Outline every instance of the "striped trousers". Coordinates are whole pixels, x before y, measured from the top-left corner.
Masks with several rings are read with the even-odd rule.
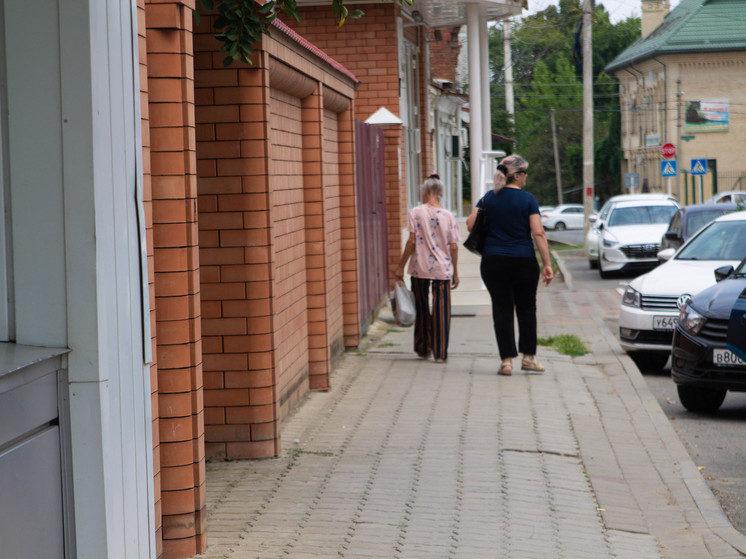
[[[450,280],[440,280],[411,277],[411,288],[415,298],[416,314],[414,333],[414,349],[419,356],[425,358],[431,353],[435,359],[447,359],[451,313]],[[429,304],[429,293],[432,284],[432,310]]]

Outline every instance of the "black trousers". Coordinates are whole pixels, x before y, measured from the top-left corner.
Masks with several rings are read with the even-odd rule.
[[[481,261],[480,271],[482,279],[490,294],[492,305],[492,312],[495,335],[501,359],[507,359],[518,356],[518,352],[531,355],[536,355],[537,337],[536,298],[540,271],[536,258],[526,258],[495,256],[484,256]],[[516,350],[514,320],[517,315],[519,334],[518,351]]]

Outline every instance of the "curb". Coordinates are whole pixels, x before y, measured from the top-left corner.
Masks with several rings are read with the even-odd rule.
[[[649,388],[642,374],[628,355],[624,353],[617,356],[618,361],[627,375],[634,389],[645,408],[653,425],[670,455],[676,459],[675,464],[705,523],[712,532],[740,553],[746,556],[746,536],[735,529],[706,481],[701,474]],[[557,263],[569,290],[574,291],[572,277],[559,253],[564,251],[550,251]],[[599,321],[600,329],[611,348],[619,345],[615,336],[604,322]]]

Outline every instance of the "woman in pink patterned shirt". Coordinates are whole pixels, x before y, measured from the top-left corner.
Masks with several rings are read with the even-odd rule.
[[[444,187],[437,174],[429,176],[421,187],[423,203],[411,210],[409,217],[409,237],[399,263],[393,272],[397,281],[403,281],[404,266],[412,256],[407,273],[411,276],[411,287],[415,297],[416,315],[414,334],[414,349],[421,358],[426,359],[432,354],[436,362],[445,363],[447,359],[451,311],[450,290],[459,286],[457,266],[458,243],[460,238],[458,226],[454,215],[439,204],[444,192]],[[432,311],[429,305],[429,294],[432,285]]]

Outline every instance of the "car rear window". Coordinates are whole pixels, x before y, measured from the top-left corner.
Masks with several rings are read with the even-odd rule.
[[[693,236],[693,234],[713,220],[728,212],[725,210],[714,208],[711,210],[705,210],[698,212],[692,213],[687,220],[686,233],[689,236]]]
[[[658,206],[650,206],[618,207],[613,209],[609,219],[608,226],[614,226],[643,225],[648,224],[668,224],[678,208],[672,205],[662,205]]]
[[[720,221],[713,223],[703,230],[679,251],[676,258],[683,260],[734,260],[739,261],[746,258],[746,221]]]

